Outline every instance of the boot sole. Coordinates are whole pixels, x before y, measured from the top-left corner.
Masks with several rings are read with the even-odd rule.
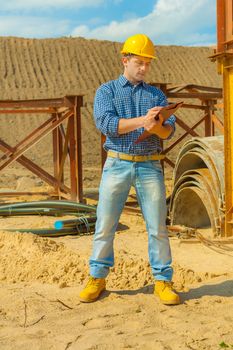
[[[84,303],[89,303],[97,301],[101,295],[106,289],[103,289],[97,297],[93,299],[86,299],[79,297],[79,301],[83,302]]]

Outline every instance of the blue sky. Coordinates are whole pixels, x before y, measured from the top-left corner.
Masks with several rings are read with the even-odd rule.
[[[0,36],[14,36],[30,38],[42,38],[68,36],[81,36],[87,38],[116,41],[123,42],[127,37],[136,33],[143,33],[148,35],[152,39],[155,44],[164,45],[173,45],[204,46],[216,44],[216,0],[0,0]]]

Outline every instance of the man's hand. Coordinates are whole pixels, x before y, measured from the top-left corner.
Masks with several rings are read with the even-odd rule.
[[[158,133],[162,126],[163,122],[163,118],[159,113],[160,111],[163,107],[156,106],[148,110],[144,120],[144,125],[145,130],[153,134],[158,134]]]
[[[156,106],[156,107],[151,108],[146,115],[144,119],[144,124],[143,126],[145,130],[152,134],[156,134],[158,136],[162,139],[166,139],[171,134],[172,130],[172,126],[170,125],[163,125],[164,120],[162,116],[159,112],[163,107]]]

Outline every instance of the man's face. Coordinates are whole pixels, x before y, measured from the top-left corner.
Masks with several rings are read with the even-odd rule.
[[[149,70],[152,59],[150,58],[138,56],[129,56],[127,57],[123,57],[122,60],[124,67],[124,75],[127,79],[133,83],[137,83],[145,79],[146,74]]]

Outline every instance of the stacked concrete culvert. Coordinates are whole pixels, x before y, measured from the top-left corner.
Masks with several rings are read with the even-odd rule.
[[[215,236],[222,231],[224,217],[223,213],[224,203],[224,136],[213,136],[215,137],[193,138],[185,143],[182,147],[178,155],[174,171],[174,188],[171,196],[170,209],[171,225],[183,225],[190,227],[198,228],[211,226]]]

